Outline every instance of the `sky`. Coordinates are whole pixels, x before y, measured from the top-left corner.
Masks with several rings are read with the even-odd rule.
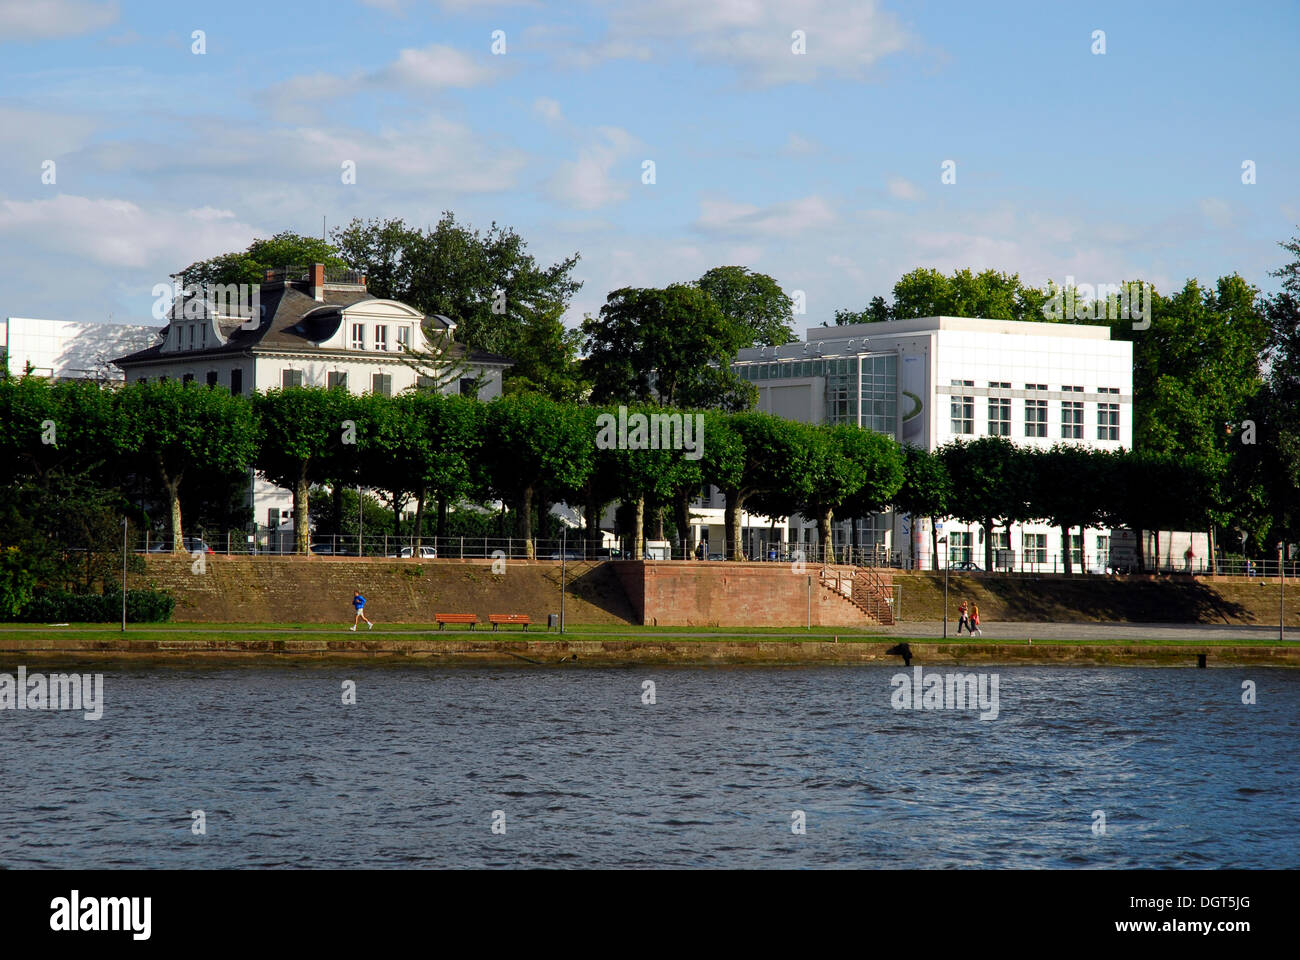
[[[0,0],[0,315],[152,324],[153,288],[187,265],[285,230],[314,235],[359,217],[432,225],[446,209],[474,227],[512,226],[544,264],[577,252],[580,290],[565,321],[574,326],[615,288],[692,281],[711,267],[736,264],[770,275],[807,305],[795,329],[829,323],[836,309],[860,309],[914,268],[1006,270],[1033,284],[1151,282],[1162,292],[1236,272],[1269,293],[1286,255],[1276,244],[1300,233],[1300,129],[1295,108],[1300,4],[1268,1],[1245,8],[1198,2],[872,2],[868,0],[634,0],[552,3],[485,0],[221,3]]]

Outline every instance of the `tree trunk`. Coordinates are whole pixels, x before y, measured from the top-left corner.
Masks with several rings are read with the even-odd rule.
[[[1144,545],[1144,535],[1145,531],[1138,527],[1135,531],[1135,555],[1138,572],[1145,573],[1146,569]]]
[[[1161,567],[1160,533],[1158,529],[1152,532],[1154,536],[1153,547],[1155,555],[1155,572],[1159,574]]]
[[[689,559],[694,556],[695,545],[692,541],[690,529],[690,501],[689,494],[683,490],[674,494],[673,501],[674,518],[685,554],[684,559]]]
[[[743,554],[741,548],[741,518],[743,499],[737,491],[729,490],[724,492],[726,503],[724,514],[726,531],[725,536],[725,550],[728,560],[735,561],[743,560]]]
[[[402,500],[401,495],[396,491],[392,491],[392,509],[394,517],[394,534],[396,538],[400,538],[401,534],[401,510]]]
[[[525,541],[525,559],[535,559],[532,538],[532,511],[534,490],[531,485],[524,489],[517,505],[518,515],[516,521],[516,527],[517,535]]]
[[[416,493],[416,508],[414,524],[414,528],[415,540],[417,548],[422,545],[424,500],[424,490],[422,485]]]
[[[986,518],[984,525],[984,568],[986,572],[992,570],[992,553],[993,545],[992,541],[993,533],[993,518]]]
[[[1070,531],[1071,527],[1067,524],[1062,524],[1060,528],[1063,553],[1063,570],[1066,575],[1072,574],[1072,540]]]
[[[309,487],[304,466],[295,485],[293,493],[293,500],[295,544],[295,552],[306,556],[309,552],[309,524],[308,520],[309,500]]]
[[[588,543],[590,552],[598,551],[604,541],[601,535],[600,522],[603,505],[599,503],[594,488],[589,487],[586,494],[584,508],[584,515],[585,536]]]
[[[932,570],[936,571],[940,569],[938,552],[938,540],[937,517],[928,518],[930,522],[932,546]]]
[[[1207,561],[1207,573],[1213,576],[1216,572],[1215,551],[1215,529],[1214,524],[1209,524],[1208,541],[1209,555]]]
[[[632,501],[633,507],[633,534],[632,559],[637,560],[645,559],[643,550],[646,507],[646,499],[643,494]]]
[[[665,510],[662,504],[657,504],[654,510],[654,519],[655,539],[661,541],[665,539],[665,517],[664,519]]]
[[[833,537],[832,533],[833,509],[828,507],[817,511],[816,517],[818,532],[822,545],[824,557],[833,559]]]
[[[343,535],[343,491],[344,487],[341,482],[336,481],[332,487],[331,496],[333,516],[333,522],[330,527],[335,535]]]
[[[182,513],[178,490],[179,486],[179,480],[166,482],[166,489],[169,502],[170,511],[173,552],[179,553],[184,551],[182,527]]]
[[[439,538],[445,538],[447,534],[448,503],[445,495],[440,495],[436,502],[436,530],[435,535]]]

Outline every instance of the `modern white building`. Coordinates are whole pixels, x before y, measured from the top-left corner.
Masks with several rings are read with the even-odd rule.
[[[501,394],[503,373],[512,361],[508,357],[469,350],[454,341],[455,324],[445,316],[428,316],[405,303],[373,297],[367,290],[365,277],[352,272],[328,275],[324,264],[269,270],[257,289],[179,298],[168,309],[169,324],[157,330],[157,343],[113,360],[129,380],[171,379],[224,386],[236,395],[293,386],[345,388],[353,393],[394,394],[414,387],[491,399]],[[292,493],[254,476],[249,490],[255,521],[282,533],[290,529]],[[437,354],[435,363],[412,364],[412,354]]]
[[[808,329],[805,342],[741,350],[733,368],[759,389],[759,410],[806,423],[854,423],[931,452],[953,439],[1003,435],[1018,445],[1044,448],[1063,441],[1107,450],[1132,447],[1132,344],[1111,339],[1108,326],[947,317],[928,318]],[[929,521],[889,513],[876,516],[855,532],[848,523],[836,524],[835,543],[874,547],[903,565],[933,567]],[[1022,569],[1058,569],[1062,559],[1060,529],[1030,522],[995,532],[994,550],[1003,550],[1001,565]],[[749,524],[745,544],[750,557],[763,556],[762,542],[775,538],[792,544],[816,542],[815,523],[795,517]],[[981,526],[943,520],[952,562],[982,564]],[[1107,566],[1110,531],[1090,529],[1074,536],[1074,559],[1078,569],[1098,569]],[[715,490],[692,509],[702,520],[697,535],[707,530],[721,538],[723,497]]]
[[[126,352],[144,349],[157,340],[162,328],[155,326],[65,321],[31,318],[9,317],[0,322],[0,349],[5,359],[5,368],[10,376],[20,376],[25,373],[53,379],[67,378],[122,381],[123,375],[112,360]]]

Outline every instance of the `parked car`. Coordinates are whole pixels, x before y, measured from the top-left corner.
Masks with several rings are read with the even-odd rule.
[[[708,560],[713,561],[726,561],[726,556],[722,553],[710,553],[708,556]]]
[[[344,546],[327,543],[319,543],[310,545],[310,550],[313,554],[327,556],[355,556],[355,552]]]
[[[183,537],[182,542],[186,552],[191,554],[198,552],[209,554],[216,553],[205,541],[197,537]],[[168,553],[173,551],[173,541],[169,538],[149,546],[149,552]]]
[[[410,559],[417,558],[416,548],[408,546],[400,548],[397,553],[389,555],[389,558]],[[418,549],[418,559],[437,559],[436,549],[431,546],[420,546]]]
[[[568,561],[581,561],[585,559],[583,553],[579,551],[565,551],[562,558]],[[554,560],[561,560],[561,553],[557,551],[549,555],[549,559]]]
[[[952,565],[951,570],[958,571],[983,572],[978,565],[971,561],[964,561]]]

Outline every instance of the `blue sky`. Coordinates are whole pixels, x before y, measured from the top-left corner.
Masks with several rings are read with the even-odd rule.
[[[512,225],[545,262],[577,251],[583,287],[568,318],[574,324],[616,287],[690,281],[714,265],[744,264],[807,296],[799,327],[828,322],[836,308],[859,308],[913,267],[1006,269],[1031,282],[1115,283],[1142,277],[1164,290],[1235,271],[1269,291],[1284,254],[1275,244],[1300,232],[1300,131],[1294,106],[1300,5],[1266,2],[1243,12],[1215,3],[1000,3],[735,0],[565,3],[386,0],[331,3],[0,2],[0,315],[151,323],[152,287],[183,266],[285,229],[314,234],[357,217],[397,217],[427,225],[448,209],[475,226]],[[956,183],[940,183],[943,161],[956,162]],[[642,161],[654,160],[656,183],[642,184]],[[1256,163],[1256,184],[1241,183],[1244,160]],[[342,183],[342,162],[356,163],[356,183]],[[791,52],[794,30],[804,31],[806,54]],[[1105,31],[1105,54],[1093,54],[1093,30]],[[505,54],[491,53],[496,30],[505,32]],[[193,53],[193,30],[204,31],[205,53]],[[45,161],[54,161],[55,183],[41,182]]]

